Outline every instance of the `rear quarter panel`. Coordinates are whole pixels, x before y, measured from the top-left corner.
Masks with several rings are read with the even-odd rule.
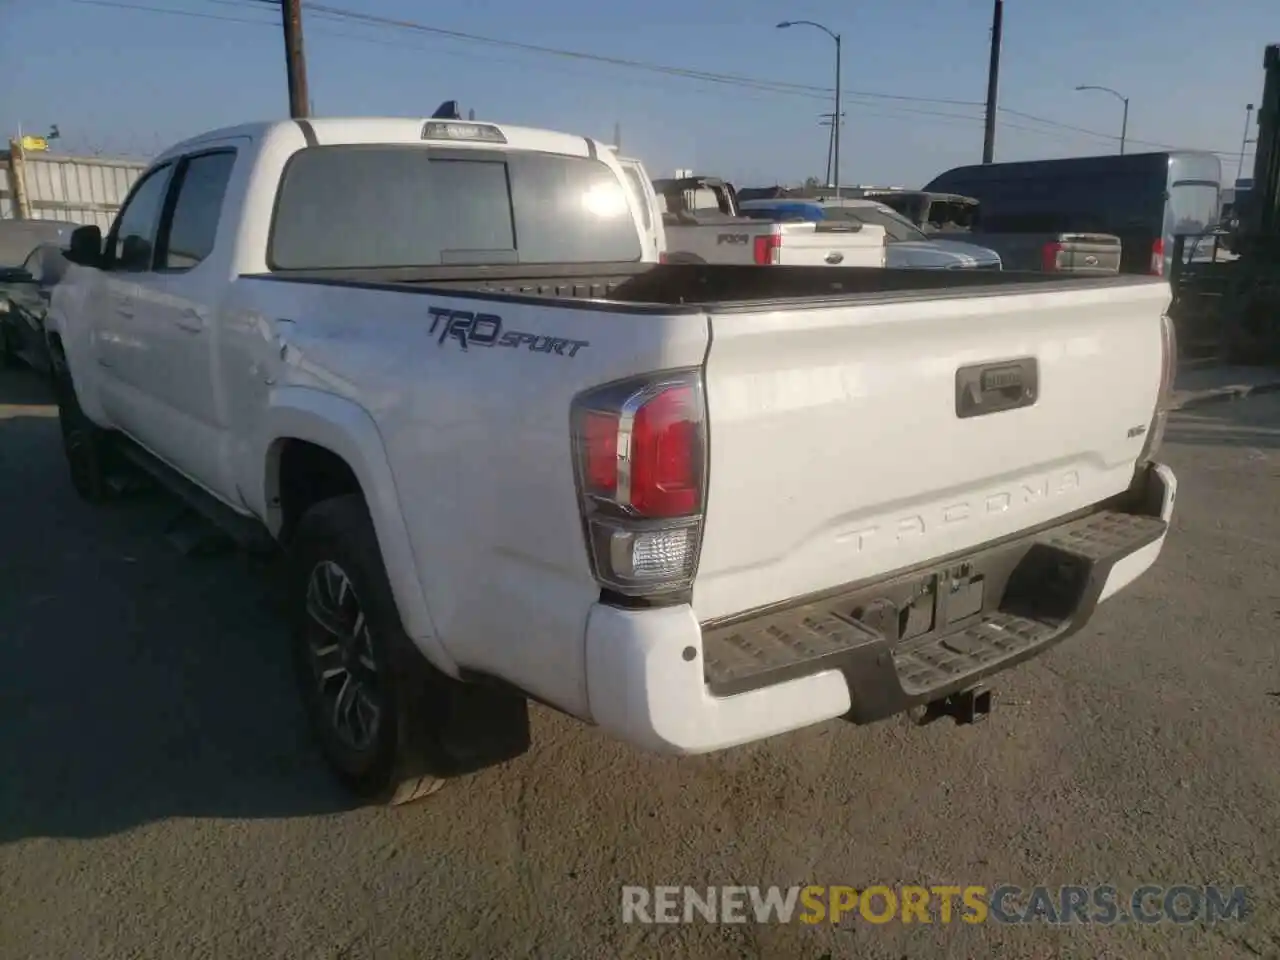
[[[634,374],[703,363],[707,344],[706,316],[698,312],[670,315],[604,311],[587,303],[577,310],[530,303],[301,283],[249,280],[262,311],[292,317],[281,382],[314,387],[352,399],[372,416],[384,444],[425,598],[441,643],[458,666],[498,676],[576,715],[588,717],[583,657],[586,615],[600,592],[587,564],[570,442],[570,404],[580,390]],[[432,309],[480,312],[500,317],[502,331],[565,339],[582,343],[573,356],[517,348],[487,347],[443,335],[444,323],[433,324]],[[246,402],[241,415],[253,416],[254,403]],[[258,335],[245,328],[248,349]]]

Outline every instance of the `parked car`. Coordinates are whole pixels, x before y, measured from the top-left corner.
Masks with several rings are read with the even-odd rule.
[[[887,236],[886,266],[897,268],[930,269],[1001,269],[1001,258],[995,251],[971,243],[929,236],[891,208],[871,200],[848,199],[830,200],[760,199],[741,202],[743,216],[782,222],[838,222],[851,220],[884,228]]]
[[[12,365],[20,359],[40,372],[50,372],[49,359],[45,344],[44,321],[52,288],[59,281],[67,266],[63,253],[77,224],[61,221],[24,221],[0,220],[0,365]]]
[[[987,678],[1057,645],[1157,560],[1171,519],[1177,480],[1157,459],[1175,362],[1166,283],[1149,278],[1063,279],[1030,273],[653,264],[640,214],[611,150],[585,137],[490,124],[414,119],[308,120],[252,124],[208,133],[166,150],[137,181],[104,242],[97,226],[75,232],[66,279],[54,288],[49,327],[64,448],[74,489],[92,503],[109,497],[112,463],[141,465],[246,543],[287,552],[286,603],[303,704],[328,764],[359,794],[399,803],[429,794],[448,778],[514,757],[529,745],[527,699],[537,699],[638,747],[685,755],[731,747],[841,716],[862,724],[910,711],[971,721],[991,708]]]
[[[666,258],[669,262],[737,264],[772,266],[804,265],[883,268],[886,264],[888,236],[883,227],[864,224],[858,221],[785,222],[766,223],[743,216],[733,186],[718,178],[699,176],[679,179],[657,179],[652,182],[665,232]]]
[[[71,234],[81,224],[59,220],[32,220],[0,219],[0,267],[15,267],[23,263],[34,248],[44,242],[65,248],[69,243]]]

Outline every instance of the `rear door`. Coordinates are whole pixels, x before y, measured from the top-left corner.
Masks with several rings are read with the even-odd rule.
[[[1161,366],[1160,316],[1168,300],[1167,284],[1139,279],[1124,284],[1075,281],[929,297],[911,294],[845,305],[711,311],[712,338],[706,368],[710,462],[705,533],[694,594],[699,619],[721,617],[926,563],[1053,520],[1127,489],[1157,401]],[[1015,369],[1032,400],[1001,412],[975,416],[958,385],[991,370],[1002,377]]]
[[[221,259],[213,256],[223,202],[237,156],[234,147],[221,147],[182,157],[158,237],[154,270],[138,280],[146,313],[141,332],[157,361],[149,373],[147,392],[154,403],[148,428],[152,436],[163,438],[158,449],[173,466],[217,493],[232,488],[221,477],[225,457],[225,422],[221,413],[214,368],[215,314],[228,281],[229,249]]]

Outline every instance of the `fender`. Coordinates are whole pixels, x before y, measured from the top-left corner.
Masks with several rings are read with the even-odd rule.
[[[115,428],[102,407],[98,389],[100,376],[93,339],[93,325],[86,308],[98,279],[98,271],[72,263],[61,281],[54,286],[44,325],[46,346],[53,357],[53,340],[59,341],[69,370],[77,401],[85,415],[100,427]]]
[[[400,506],[394,479],[376,423],[366,410],[351,400],[309,387],[285,386],[271,390],[265,421],[265,446],[257,462],[267,464],[263,478],[267,523],[274,537],[279,534],[283,518],[277,499],[280,453],[285,439],[305,440],[330,450],[349,464],[362,488],[374,526],[390,584],[405,630],[425,657],[440,670],[456,678],[460,671],[438,636],[418,578],[418,568]]]

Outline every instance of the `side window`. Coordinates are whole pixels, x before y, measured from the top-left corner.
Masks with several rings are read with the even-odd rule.
[[[151,269],[157,229],[172,170],[170,163],[149,172],[134,191],[117,217],[107,244],[107,269],[137,272]]]
[[[157,265],[158,269],[185,270],[194,267],[210,254],[214,245],[224,197],[235,161],[235,153],[229,151],[194,156],[187,161],[181,173],[169,226],[161,243]]]

